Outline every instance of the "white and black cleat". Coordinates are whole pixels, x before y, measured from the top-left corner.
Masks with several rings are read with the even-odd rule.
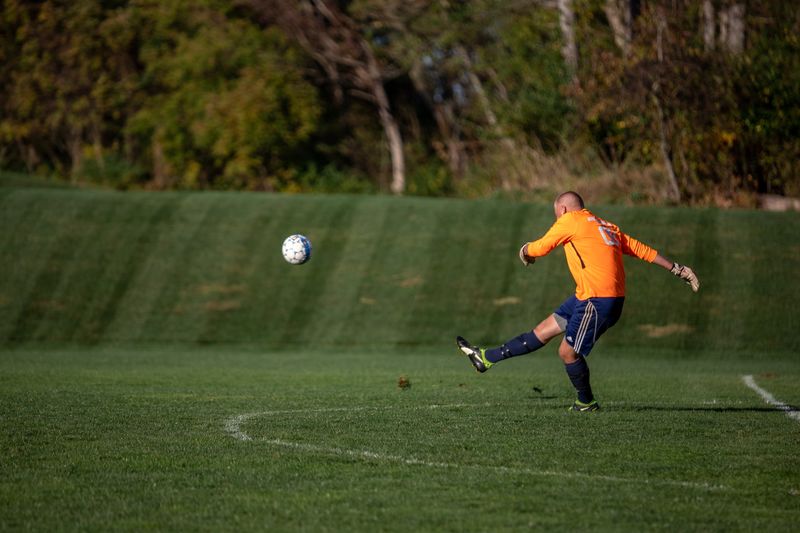
[[[466,355],[478,373],[483,373],[493,364],[485,359],[484,350],[471,345],[467,340],[460,336],[457,336],[456,340],[458,348]]]

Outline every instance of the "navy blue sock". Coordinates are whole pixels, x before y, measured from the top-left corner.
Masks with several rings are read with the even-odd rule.
[[[569,364],[565,364],[566,371],[571,381],[577,392],[578,400],[583,403],[589,403],[594,399],[590,383],[590,373],[589,368],[583,356],[578,355],[578,360]]]
[[[512,357],[527,354],[540,348],[544,345],[535,334],[531,331],[522,334],[508,341],[500,347],[486,350],[485,355],[487,360],[493,363]]]

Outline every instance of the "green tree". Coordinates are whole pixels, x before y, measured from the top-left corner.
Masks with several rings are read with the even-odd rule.
[[[129,50],[135,41],[135,22],[129,19],[130,13],[90,0],[75,2],[9,0],[2,5],[2,63],[0,79],[5,97],[0,105],[0,139],[6,159],[23,163],[29,171],[50,170],[76,179],[89,161],[100,167],[104,167],[108,154],[106,148],[118,136],[136,89],[137,71]]]
[[[277,31],[263,31],[245,18],[238,17],[227,2],[209,0],[204,2],[176,0],[141,6],[142,15],[152,27],[142,46],[141,59],[144,66],[144,89],[149,96],[128,124],[128,131],[135,139],[142,158],[148,160],[156,187],[196,187],[282,189],[291,186],[308,153],[322,110],[316,88],[303,78],[303,60]]]

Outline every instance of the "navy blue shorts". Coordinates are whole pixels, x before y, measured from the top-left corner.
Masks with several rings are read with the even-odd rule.
[[[621,315],[625,297],[613,297],[591,298],[582,301],[573,295],[565,301],[554,313],[556,320],[565,332],[566,342],[580,355],[587,356],[600,336],[617,322]]]

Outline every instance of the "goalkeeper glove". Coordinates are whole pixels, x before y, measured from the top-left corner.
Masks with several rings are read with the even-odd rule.
[[[526,251],[527,249],[527,243],[520,248],[519,257],[523,264],[526,266],[535,262],[535,258],[527,255]]]
[[[684,280],[691,287],[694,292],[698,292],[700,284],[696,275],[690,267],[678,264],[679,263],[674,263],[670,271],[672,274]]]

